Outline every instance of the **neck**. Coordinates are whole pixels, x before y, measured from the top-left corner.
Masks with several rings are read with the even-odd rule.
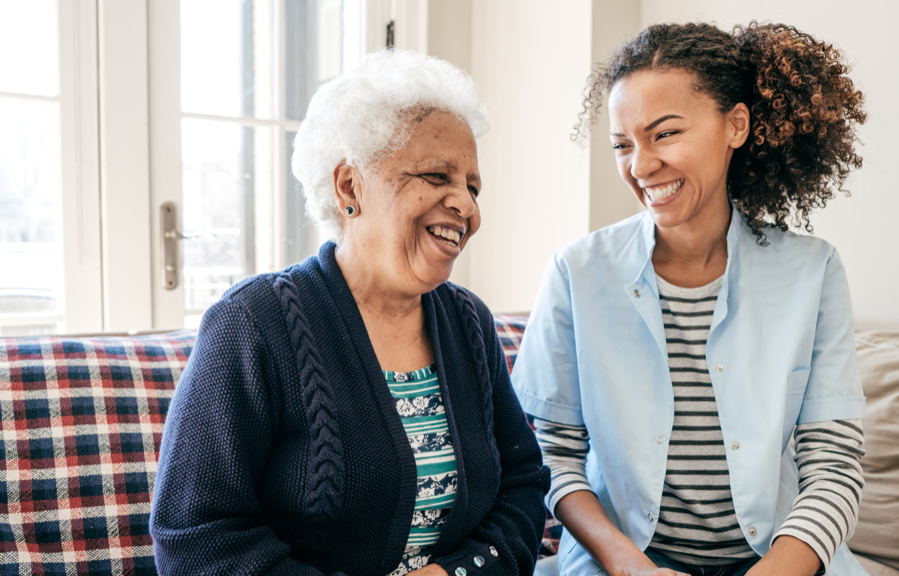
[[[358,255],[358,251],[344,245],[336,247],[335,259],[363,317],[369,317],[388,322],[395,322],[421,313],[421,294],[401,290],[394,287],[389,278],[385,278],[384,268],[379,266],[376,259],[367,259]]]
[[[673,228],[656,227],[656,245],[653,251],[652,262],[657,271],[667,280],[684,287],[704,285],[723,274],[726,268],[727,258],[727,232],[729,228],[732,212],[725,196],[724,202],[714,208],[713,212],[701,218],[694,218],[697,222],[690,221]]]

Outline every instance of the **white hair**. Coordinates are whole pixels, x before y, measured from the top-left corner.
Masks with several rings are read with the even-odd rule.
[[[294,175],[301,184],[306,200],[306,214],[322,231],[339,240],[341,235],[340,217],[334,191],[333,170],[342,163],[360,170],[376,168],[379,162],[406,145],[411,134],[410,111],[426,108],[450,112],[466,123],[476,139],[488,131],[488,121],[485,108],[477,96],[473,81],[465,72],[445,61],[414,52],[384,49],[366,56],[353,68],[339,75],[318,90],[311,100],[308,110],[294,141],[292,169]]]

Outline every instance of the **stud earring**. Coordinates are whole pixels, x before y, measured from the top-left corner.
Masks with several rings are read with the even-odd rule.
[[[345,209],[345,213],[349,218],[353,218],[356,214],[356,208],[351,205],[347,205]]]

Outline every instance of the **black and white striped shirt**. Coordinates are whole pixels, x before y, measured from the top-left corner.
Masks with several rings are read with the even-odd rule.
[[[711,319],[723,277],[706,286],[693,289],[676,287],[658,278],[675,404],[675,417],[669,445],[668,463],[659,519],[650,547],[678,561],[696,565],[724,565],[755,556],[745,539],[735,514],[719,417],[705,355]],[[863,481],[858,461],[862,454],[863,433],[860,420],[806,423],[796,428],[796,446],[800,477],[800,495],[794,503],[790,514],[775,536],[788,535],[798,538],[814,549],[826,567],[839,545],[850,537],[854,529]],[[552,487],[546,499],[551,511],[565,495],[578,490],[591,490],[584,473],[589,437],[586,428],[536,420],[537,438],[553,476]]]

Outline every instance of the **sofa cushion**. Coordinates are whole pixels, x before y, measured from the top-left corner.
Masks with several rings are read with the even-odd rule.
[[[0,339],[0,419],[2,423],[0,478],[0,539],[3,555],[1,571],[12,573],[53,574],[156,574],[149,528],[149,515],[160,440],[170,399],[193,346],[196,333],[188,331],[157,336],[126,338],[78,338]]]
[[[867,399],[866,417],[864,423],[866,454],[861,461],[865,482],[857,528],[849,543],[851,549],[899,571],[899,330],[861,330],[856,333],[856,343],[864,393]]]

